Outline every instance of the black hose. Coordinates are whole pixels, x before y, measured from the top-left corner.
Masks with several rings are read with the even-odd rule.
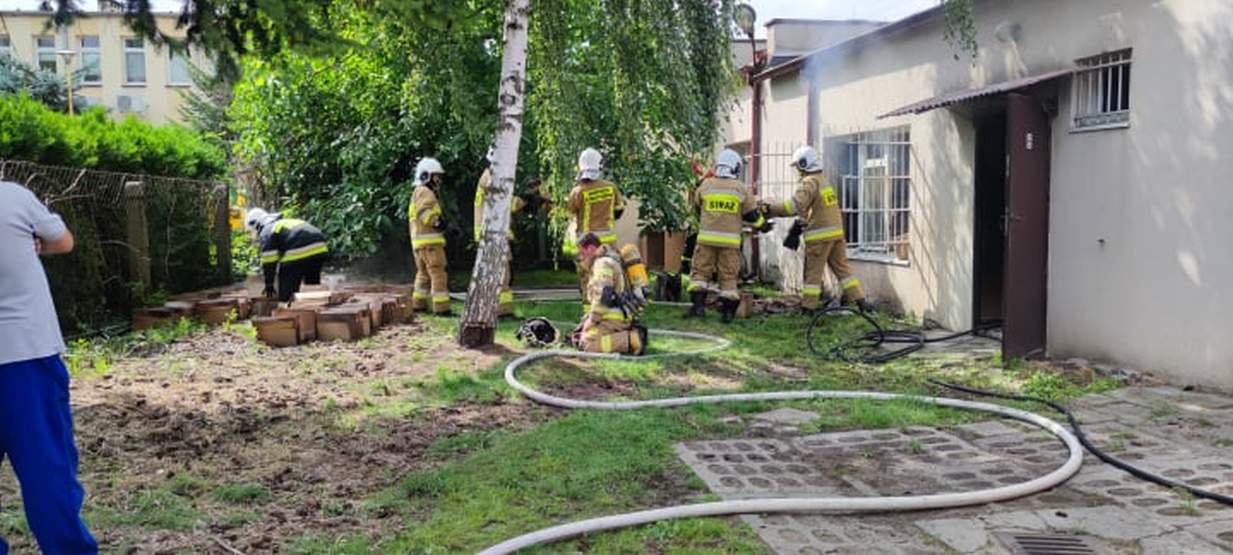
[[[816,313],[811,320],[807,330],[806,340],[812,353],[819,356],[827,356],[852,363],[882,364],[923,349],[927,344],[947,341],[969,335],[977,335],[1001,327],[1001,322],[988,322],[969,330],[936,337],[928,337],[923,330],[885,329],[874,320],[870,314],[851,308],[840,306],[825,309]],[[860,317],[873,329],[852,340],[835,346],[824,352],[814,341],[814,332],[826,317],[838,314],[848,314]],[[872,352],[885,344],[901,344],[906,346],[887,352]],[[853,349],[870,352],[862,356],[854,356],[850,354]]]
[[[1066,416],[1069,425],[1080,443],[1091,453],[1102,461],[1141,479],[1166,487],[1183,490],[1196,497],[1212,500],[1227,505],[1233,506],[1233,497],[1201,489],[1173,479],[1149,472],[1109,455],[1097,447],[1087,438],[1075,416],[1067,409],[1058,403],[1041,398],[1000,393],[982,390],[961,385],[929,380],[929,383],[952,390],[979,396],[1038,403],[1049,407]]]
[[[977,335],[1001,326],[1000,322],[983,324],[973,329],[941,336],[927,337],[923,330],[888,330],[879,325],[869,314],[846,307],[834,307],[819,312],[812,319],[807,330],[806,338],[810,349],[815,355],[826,356],[852,363],[864,363],[881,364],[920,350],[927,344],[950,340],[969,335]],[[1046,399],[987,391],[956,384],[947,383],[930,379],[929,384],[973,395],[1042,404],[1066,416],[1069,425],[1083,447],[1102,461],[1143,480],[1170,488],[1183,490],[1196,497],[1207,499],[1233,506],[1233,497],[1201,489],[1179,481],[1143,470],[1102,451],[1087,438],[1074,414],[1058,403]],[[820,352],[813,339],[814,331],[826,316],[836,314],[852,314],[861,317],[873,329],[858,337],[833,347],[826,353]],[[896,350],[853,357],[848,353],[853,349],[875,350],[887,343],[907,345]]]

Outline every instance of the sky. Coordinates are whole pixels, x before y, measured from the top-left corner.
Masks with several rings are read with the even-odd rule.
[[[775,18],[865,19],[892,21],[938,4],[940,0],[747,0],[758,13],[759,36],[765,36],[764,23]],[[40,0],[0,0],[0,9],[17,9],[32,10],[37,8]],[[168,11],[177,11],[182,5],[182,0],[152,0],[156,9]],[[80,3],[84,8],[93,9],[96,5],[95,0],[85,0]]]

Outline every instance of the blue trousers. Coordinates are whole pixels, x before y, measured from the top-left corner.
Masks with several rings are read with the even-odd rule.
[[[69,402],[69,375],[59,355],[50,357],[0,365],[0,463],[7,455],[20,485],[27,521],[43,553],[47,555],[97,554],[99,548],[79,515],[85,494],[77,479],[78,454],[74,441],[72,419]],[[0,537],[0,555],[8,554],[8,546]]]

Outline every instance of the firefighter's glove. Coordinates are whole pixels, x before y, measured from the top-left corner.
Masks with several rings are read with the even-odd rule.
[[[773,230],[774,226],[773,220],[769,219],[765,219],[762,225],[756,228],[755,227],[755,231],[762,233],[767,233]]]
[[[433,226],[437,231],[443,231],[447,228],[447,224],[444,218],[438,217],[435,222]]]
[[[804,230],[804,222],[798,219],[793,224],[783,242],[782,245],[786,248],[793,250],[799,249],[801,241],[801,236]]]

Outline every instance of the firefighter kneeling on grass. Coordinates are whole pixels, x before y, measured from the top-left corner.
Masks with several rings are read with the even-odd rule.
[[[644,305],[647,283],[645,270],[635,247],[628,245],[620,252],[602,243],[598,235],[588,232],[579,239],[578,246],[580,263],[589,271],[588,287],[589,310],[571,337],[571,343],[579,349],[587,352],[616,353],[639,355],[644,354],[647,344],[647,329],[638,323],[639,314]]]
[[[245,226],[258,240],[260,248],[260,258],[265,280],[264,295],[268,298],[276,298],[281,302],[289,302],[300,289],[301,284],[316,285],[321,284],[321,273],[328,251],[324,236],[319,229],[302,220],[282,217],[279,213],[270,214],[259,208],[252,208],[245,217]],[[276,277],[278,285],[275,290]]]

